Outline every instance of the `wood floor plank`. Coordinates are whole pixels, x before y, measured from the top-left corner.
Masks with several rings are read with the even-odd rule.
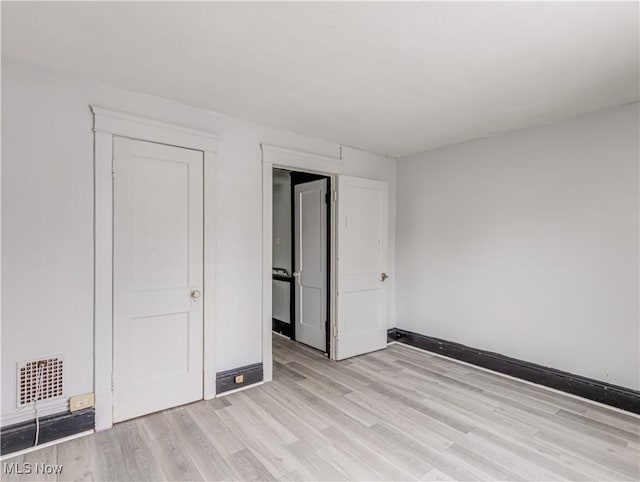
[[[377,435],[379,440],[387,440],[385,456],[393,461],[397,465],[417,479],[421,478],[435,466],[430,463],[429,458],[424,455],[434,453],[430,448],[424,446],[398,431],[383,422],[379,422],[371,427],[371,431]]]
[[[483,478],[479,472],[473,471],[468,468],[455,463],[438,452],[426,446],[421,444],[410,436],[385,423],[380,423],[371,428],[383,437],[392,442],[390,445],[399,450],[405,451],[420,460],[424,461],[422,465],[418,466],[417,470],[422,472],[417,478],[421,478],[435,468],[459,480],[482,480]]]
[[[518,456],[514,456],[514,454],[500,446],[493,445],[486,443],[480,443],[473,433],[456,443],[459,447],[463,447],[475,455],[491,461],[508,471],[518,475],[521,478],[528,481],[551,480],[556,480],[547,471],[543,471],[528,460]]]
[[[373,356],[362,355],[353,359],[354,364],[358,364],[367,366],[371,370],[378,372],[387,374],[391,374],[396,373],[403,369],[395,363],[390,363],[378,357],[371,355]]]
[[[263,426],[257,426],[245,418],[243,418],[247,412],[238,407],[232,406],[225,408],[222,417],[223,421],[240,440],[244,445],[267,470],[276,479],[300,467],[301,463],[289,453],[288,453],[280,442],[269,436],[269,432],[265,430]]]
[[[637,481],[637,478],[622,474],[618,471],[612,469],[611,466],[603,465],[598,461],[586,456],[567,449],[566,445],[561,445],[536,437],[536,444],[541,450],[570,467],[577,467],[582,472],[588,474],[597,480],[607,481],[612,480],[633,480]],[[636,458],[640,461],[640,456]]]
[[[455,481],[455,479],[443,473],[437,469],[432,469],[431,471],[419,480],[421,481],[428,482],[451,481]]]
[[[57,446],[51,446],[40,449],[36,452],[32,452],[7,460],[2,463],[2,471],[0,474],[0,479],[8,481],[23,481],[27,482],[34,481],[51,482],[57,480],[57,475],[52,474],[48,474],[44,471],[43,467],[47,465],[57,465]],[[12,473],[6,473],[8,467],[13,467]]]
[[[396,344],[389,346],[386,350],[375,353],[379,356],[391,356],[422,365],[425,364],[433,371],[459,379],[461,379],[467,374],[477,370],[477,369],[468,365],[462,364],[454,360],[432,354],[423,350],[419,350],[409,346],[400,344]]]
[[[368,427],[360,422],[354,414],[343,412],[330,401],[310,392],[302,387],[298,387],[299,394],[308,400],[311,405],[318,411],[334,421],[333,427],[337,427],[338,431],[342,432],[346,432],[357,436],[357,440],[377,456],[395,463],[395,458],[389,451],[390,447],[387,440],[386,440],[374,431],[368,430]],[[413,467],[403,466],[402,471],[410,473],[415,470]],[[351,444],[356,441],[352,438]],[[411,477],[415,477],[414,473]]]
[[[491,391],[485,390],[487,384],[475,382],[473,378],[465,376],[462,380],[443,375],[426,364],[410,363],[399,360],[398,362],[410,370],[408,378],[418,377],[430,382],[428,385],[458,393],[470,401],[483,400],[484,404],[488,404],[493,406],[517,404],[529,406],[543,412],[554,415],[560,408],[555,404],[527,396],[526,392],[520,392],[512,386],[509,390],[502,389],[500,385],[491,385]]]
[[[627,444],[622,440],[606,434],[602,434],[591,428],[581,424],[568,420],[559,419],[554,417],[544,417],[534,411],[529,411],[510,408],[506,410],[502,407],[496,410],[515,421],[528,424],[533,428],[539,428],[538,433],[543,432],[553,434],[565,434],[569,440],[579,442],[583,441],[603,451],[612,452],[618,452],[624,449]]]
[[[62,443],[57,446],[58,452],[57,456],[59,464],[63,466],[63,473],[59,480],[68,480],[76,482],[98,480],[95,475],[95,460],[92,448],[95,443],[94,437],[84,436],[79,438]]]
[[[247,448],[234,433],[229,428],[218,415],[218,411],[213,408],[206,402],[200,402],[187,406],[187,409],[207,436],[209,441],[218,452],[224,457],[231,455]]]
[[[385,454],[381,456],[377,447],[373,447],[363,439],[351,437],[343,431],[334,426],[332,426],[322,431],[326,436],[331,439],[334,444],[346,453],[350,454],[351,458],[366,467],[368,467],[372,474],[371,480],[414,480],[416,479],[406,472],[404,467],[399,466]]]
[[[337,467],[333,465],[319,455],[316,448],[311,444],[305,440],[299,440],[287,446],[287,450],[291,452],[301,462],[301,466],[312,475],[313,480],[317,480],[326,479],[334,481],[344,481],[349,480],[349,477]]]
[[[524,440],[518,440],[511,437],[505,438],[498,434],[485,431],[481,429],[475,429],[472,434],[485,442],[509,451],[512,455],[522,458],[543,469],[546,474],[545,478],[552,480],[598,480],[596,477],[587,475],[576,470],[565,466],[564,464],[547,456],[540,452],[537,446]]]
[[[468,398],[457,396],[453,396],[445,390],[432,389],[430,394],[425,391],[426,396],[425,402],[434,408],[441,407],[441,410],[448,411],[456,413],[459,420],[471,426],[492,431],[498,430],[504,433],[517,435],[532,436],[538,432],[539,428],[523,422],[515,417],[510,417],[504,414],[500,407],[495,408],[491,405],[482,403],[483,399],[477,393],[474,397],[478,401],[472,402]]]
[[[586,416],[579,415],[562,409],[561,408],[555,416],[562,419],[569,420],[588,426],[604,435],[607,434],[611,435],[627,443],[640,443],[640,434],[607,424]]]
[[[412,411],[408,414],[406,410],[399,411],[381,397],[376,397],[375,393],[372,395],[356,392],[347,396],[355,403],[381,413],[388,414],[387,420],[393,420],[393,425],[399,429],[415,438],[425,445],[431,448],[442,451],[452,445],[459,436],[460,439],[464,436],[458,432],[453,438],[450,431],[446,436],[442,434],[442,430],[433,429],[436,423],[431,419],[418,412]],[[445,428],[444,424],[441,428]]]
[[[296,442],[298,438],[287,426],[276,419],[270,414],[259,404],[254,402],[251,397],[244,392],[241,392],[234,395],[234,416],[238,416],[242,417],[247,421],[252,422],[254,426],[259,427],[266,433],[270,440],[283,446]]]
[[[590,419],[602,422],[606,424],[635,434],[640,436],[640,415],[634,415],[620,411],[614,411],[606,408],[593,405],[583,414]]]
[[[371,387],[379,393],[398,400],[405,406],[421,413],[449,427],[462,433],[469,433],[474,427],[462,421],[460,416],[454,413],[433,408],[433,406],[423,403],[422,397],[406,395],[410,392],[389,382],[385,385],[379,382],[371,383]]]
[[[523,481],[527,479],[509,469],[504,467],[490,459],[476,453],[460,445],[455,444],[445,450],[446,455],[450,455],[461,463],[469,465],[478,471],[488,476],[490,480]]]
[[[312,473],[311,471],[304,467],[300,467],[300,468],[288,473],[281,477],[276,480],[286,482],[313,482],[318,480],[317,476]]]
[[[542,431],[534,437],[557,447],[561,447],[568,452],[584,457],[596,462],[602,466],[610,468],[612,472],[616,473],[624,477],[629,477],[635,480],[640,480],[640,472],[639,461],[634,461],[625,456],[624,452],[616,453],[610,450],[603,449],[601,445],[597,445],[575,436],[568,436],[567,433],[551,433]]]
[[[479,369],[470,372],[464,377],[464,381],[470,383],[474,380],[482,386],[490,386],[505,396],[510,397],[520,400],[524,397],[528,403],[530,399],[540,402],[547,402],[560,408],[564,408],[579,413],[584,414],[592,404],[542,388],[517,380],[513,380],[495,373],[487,372]]]
[[[123,462],[126,470],[130,477],[136,480],[145,481],[153,481],[163,478],[163,474],[159,467],[155,462],[152,450],[145,433],[141,428],[142,420],[136,419],[129,423],[116,425],[112,430],[116,435],[123,457]]]
[[[181,443],[193,464],[204,479],[210,481],[227,480],[232,476],[232,471],[226,462],[224,458],[210,441],[207,435],[192,416],[190,411],[183,407],[182,408],[165,412],[169,424],[172,428],[177,438]],[[157,476],[151,480],[158,480]]]
[[[200,481],[204,479],[187,453],[183,445],[178,439],[163,412],[140,418],[140,429],[141,435],[149,444],[149,451],[154,460],[155,468],[159,468],[163,475],[162,480]],[[134,476],[127,480],[136,480]]]
[[[279,375],[280,377],[287,376],[292,379],[297,381],[302,380],[306,378],[305,376],[293,370],[289,367],[287,365],[289,362],[282,363],[274,360],[274,364],[273,369],[275,374]]]
[[[269,481],[276,480],[273,476],[256,457],[249,449],[244,449],[226,457],[227,462],[234,472],[236,480],[245,481]]]
[[[304,417],[305,422],[317,430],[322,430],[332,425],[332,421],[328,418],[320,413],[312,407],[311,403],[299,396],[298,388],[296,384],[279,383],[275,382],[260,388],[275,399],[281,401],[286,404],[288,408]]]
[[[352,387],[348,386],[337,381],[332,377],[322,373],[323,370],[314,370],[313,366],[303,361],[301,362],[293,361],[286,364],[286,367],[302,376],[304,380],[307,380],[307,383],[312,382],[314,387],[322,386],[322,392],[332,394],[339,396],[343,396],[353,391]]]
[[[323,353],[276,335],[273,339],[274,381],[213,400],[199,402],[116,424],[113,429],[9,459],[5,463],[47,463],[64,465],[62,474],[47,479],[63,481],[203,480],[428,480],[502,480],[525,481],[552,480],[640,480],[640,417],[624,413],[397,344],[380,351],[338,362],[328,360]],[[2,474],[2,480],[42,480],[31,475]]]
[[[116,431],[112,429],[96,433],[92,437],[94,443],[91,448],[94,465],[95,480],[113,481],[124,480],[134,480],[126,469],[126,465],[124,461],[125,455],[122,451],[117,436]]]
[[[346,451],[335,445],[331,444],[321,444],[317,450],[319,455],[347,475],[347,480],[358,481],[385,480],[385,478],[376,473],[372,472],[370,468],[353,457]]]

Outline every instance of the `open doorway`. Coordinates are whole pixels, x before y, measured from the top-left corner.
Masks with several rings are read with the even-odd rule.
[[[331,178],[325,175],[282,169],[273,169],[273,222],[272,257],[273,261],[272,276],[272,330],[293,340],[321,351],[329,356],[330,350],[330,266],[331,212],[330,208]]]

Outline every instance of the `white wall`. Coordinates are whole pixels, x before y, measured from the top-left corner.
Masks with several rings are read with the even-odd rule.
[[[638,104],[583,116],[552,125],[456,145],[397,161],[398,218],[397,223],[398,301],[398,327],[484,349],[630,388],[640,389],[639,274],[639,192],[638,181],[639,141]]]
[[[291,274],[292,270],[291,223],[291,179],[288,171],[275,169],[273,173],[273,238],[272,242],[273,252],[273,266],[287,269]]]
[[[289,172],[284,170],[274,169],[273,174],[273,207],[272,258],[273,266],[286,269],[291,275],[292,271],[292,262],[291,229],[292,223],[291,200],[291,178]],[[287,281],[273,280],[272,287],[272,307],[273,317],[283,322],[290,323],[291,284]]]
[[[50,354],[65,354],[67,358],[67,395],[93,391],[93,144],[91,104],[168,122],[216,131],[219,135],[215,198],[218,207],[215,237],[216,249],[216,354],[218,371],[258,362],[262,359],[261,285],[262,281],[262,180],[260,143],[273,144],[339,158],[340,145],[252,124],[174,102],[111,87],[95,81],[3,59],[2,72],[2,419],[3,425],[32,417],[31,413],[18,413],[15,408],[15,361]],[[354,150],[346,161],[345,169],[350,173],[394,182],[394,161]]]

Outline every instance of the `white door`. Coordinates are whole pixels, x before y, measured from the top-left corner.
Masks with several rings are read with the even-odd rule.
[[[294,191],[294,209],[295,259],[294,273],[295,281],[295,336],[296,340],[323,351],[326,351],[327,291],[327,179],[320,180],[296,185]]]
[[[388,295],[385,283],[387,267],[388,215],[388,186],[383,182],[340,175],[338,179],[337,220],[338,263],[337,274],[337,320],[336,359],[342,359],[384,348],[387,341]]]
[[[203,317],[201,292],[203,288],[203,152],[148,142],[115,137],[114,142],[114,270],[113,370],[114,422],[120,421],[201,399],[203,395]]]

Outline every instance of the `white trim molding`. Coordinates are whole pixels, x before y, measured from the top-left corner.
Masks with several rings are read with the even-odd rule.
[[[204,151],[217,152],[217,134],[184,126],[170,124],[165,122],[135,116],[130,114],[114,111],[97,106],[90,106],[94,116],[94,132],[105,132],[115,135],[142,139],[155,142],[167,144]]]
[[[216,373],[215,360],[215,311],[214,307],[215,279],[215,207],[214,200],[217,142],[217,135],[214,133],[136,116],[95,106],[90,106],[94,119],[93,129],[94,133],[94,349],[94,387],[96,406],[96,430],[109,429],[113,423],[112,357],[113,339],[113,293],[112,289],[113,245],[113,179],[112,175],[113,141],[115,135],[203,151],[204,157],[204,356],[203,395],[205,399],[215,398]]]
[[[332,190],[335,191],[337,175],[343,173],[344,163],[343,159],[291,149],[285,147],[266,144],[261,144],[262,158],[262,205],[263,209],[262,218],[263,247],[262,260],[262,348],[263,378],[264,382],[271,381],[273,376],[272,335],[272,272],[273,188],[273,169],[278,168],[323,174],[331,177]],[[331,244],[331,294],[331,325],[335,324],[335,276],[337,266],[335,262],[336,245],[335,230],[335,205],[333,201],[330,208],[332,222],[331,231],[332,235]],[[334,348],[332,343],[332,353]]]
[[[343,172],[344,162],[341,158],[336,158],[323,155],[296,150],[284,147],[266,144],[261,144],[262,156],[262,160],[263,164],[270,164],[274,167],[287,167],[291,169],[299,169],[303,171],[315,171],[327,174],[339,174]]]

